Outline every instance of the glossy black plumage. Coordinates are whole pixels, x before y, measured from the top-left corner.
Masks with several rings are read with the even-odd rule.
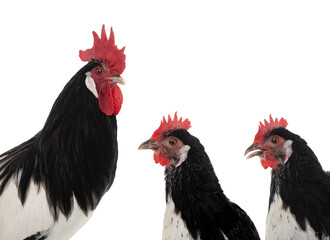
[[[184,145],[189,145],[190,147],[187,158],[183,164],[176,168],[173,164],[167,165],[165,170],[166,190],[167,202],[169,197],[171,197],[175,205],[176,212],[181,214],[183,220],[184,220],[191,235],[195,239],[199,237],[203,240],[215,240],[224,239],[222,232],[231,240],[240,239],[260,239],[257,231],[253,223],[245,212],[238,206],[234,203],[230,202],[223,192],[215,173],[209,158],[204,150],[203,146],[196,137],[192,136],[188,131],[181,129],[166,132],[165,136],[174,136],[180,139]]]
[[[36,234],[35,234],[31,236],[24,239],[25,240],[43,240],[47,239],[47,236],[45,236],[41,233],[42,234],[38,233]]]
[[[86,213],[96,207],[104,193],[109,189],[113,182],[115,175],[118,154],[117,145],[117,124],[115,115],[107,116],[100,110],[97,99],[85,86],[86,73],[101,63],[93,60],[77,72],[67,84],[55,102],[43,129],[32,138],[19,146],[4,153],[0,156],[0,178],[2,182],[0,186],[0,197],[11,177],[20,175],[21,177],[18,183],[20,200],[24,204],[31,180],[46,189],[47,198],[55,221],[60,211],[69,218],[73,205],[73,196],[75,196],[80,208]]]
[[[293,140],[291,158],[284,164],[278,164],[272,171],[272,178],[270,192],[270,198],[269,203],[272,204],[275,193],[279,193],[285,209],[289,208],[291,212],[295,217],[297,222],[302,230],[306,231],[306,221],[308,221],[310,225],[314,230],[318,238],[322,240],[322,235],[330,236],[330,178],[329,173],[324,171],[316,156],[303,139],[299,136],[283,128],[277,128],[268,133],[266,136],[277,135],[284,138],[286,140]]]

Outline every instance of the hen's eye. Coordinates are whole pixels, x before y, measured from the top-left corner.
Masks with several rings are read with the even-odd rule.
[[[102,68],[96,68],[95,71],[96,74],[98,75],[102,74]]]
[[[171,139],[169,142],[169,144],[173,146],[177,144],[177,140],[175,139]]]
[[[275,137],[271,139],[271,143],[276,144],[279,142],[279,138],[277,137]]]

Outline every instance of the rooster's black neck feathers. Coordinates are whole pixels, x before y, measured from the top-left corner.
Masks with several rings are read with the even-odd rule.
[[[117,149],[117,125],[115,116],[106,116],[99,108],[98,101],[85,85],[85,73],[97,66],[99,62],[93,61],[84,66],[67,84],[55,102],[43,129],[31,139],[17,147],[1,155],[0,166],[0,180],[4,180],[0,186],[0,195],[8,182],[12,177],[22,176],[18,182],[20,199],[24,203],[31,180],[46,189],[47,198],[53,212],[54,218],[58,218],[58,211],[62,212],[67,218],[70,214],[73,206],[73,197],[75,197],[81,209],[86,213],[90,210],[94,209],[103,195],[110,187],[114,178],[118,154]]]
[[[200,236],[201,239],[215,240],[224,239],[222,232],[230,239],[259,239],[258,234],[252,222],[244,211],[235,204],[229,201],[223,192],[214,171],[211,163],[202,145],[197,138],[191,135],[185,130],[173,130],[170,135],[177,137],[186,145],[191,147],[188,153],[188,157],[182,165],[176,168],[172,163],[165,168],[166,192],[167,201],[170,196],[175,204],[176,213],[180,213],[194,239]]]
[[[270,193],[270,204],[273,202],[275,194],[279,194],[283,202],[283,206],[285,209],[290,208],[291,213],[293,214],[302,230],[306,230],[306,222],[307,220],[320,239],[321,239],[323,232],[330,236],[330,223],[329,219],[330,213],[330,178],[328,174],[324,172],[317,158],[313,152],[308,146],[305,140],[283,128],[279,128],[272,131],[269,135],[278,135],[287,140],[293,140],[292,149],[293,151],[291,156],[286,164],[278,164],[272,171],[272,177]]]

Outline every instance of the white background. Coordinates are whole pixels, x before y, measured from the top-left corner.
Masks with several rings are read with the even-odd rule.
[[[330,122],[329,96],[330,60],[330,4],[326,1],[133,1],[58,1],[51,3],[44,1],[1,1],[0,6],[0,112],[0,152],[6,151],[31,137],[42,128],[54,101],[70,78],[85,64],[78,58],[78,51],[93,47],[92,30],[100,34],[102,24],[106,25],[107,33],[112,25],[118,47],[126,46],[127,66],[123,74],[127,84],[121,87],[125,99],[118,120],[119,161],[116,178],[113,186],[103,199],[91,219],[72,239],[160,239],[165,205],[164,168],[154,163],[151,151],[137,151],[139,144],[148,139],[159,125],[162,116],[178,111],[178,115],[191,120],[192,124],[191,133],[200,139],[210,157],[222,187],[228,198],[240,205],[253,220],[263,240],[268,204],[270,177],[270,169],[264,170],[257,158],[246,161],[243,155],[246,148],[252,144],[259,122],[271,114],[275,117],[285,117],[289,123],[288,129],[306,139],[325,169],[330,170],[329,146]]]

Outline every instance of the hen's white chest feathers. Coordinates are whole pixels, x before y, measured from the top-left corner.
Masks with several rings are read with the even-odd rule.
[[[181,217],[181,213],[177,214],[175,211],[175,206],[173,200],[169,197],[166,207],[165,215],[163,223],[163,234],[162,239],[165,240],[194,240],[194,239],[189,232],[187,227],[184,221]]]
[[[271,203],[267,218],[266,225],[266,240],[318,240],[317,236],[316,236],[314,231],[308,222],[306,222],[306,229],[305,231],[301,229],[294,216],[287,207],[286,211],[283,207],[283,203],[281,197],[277,194],[275,194],[273,203]],[[326,237],[322,239],[325,240],[330,238]]]

